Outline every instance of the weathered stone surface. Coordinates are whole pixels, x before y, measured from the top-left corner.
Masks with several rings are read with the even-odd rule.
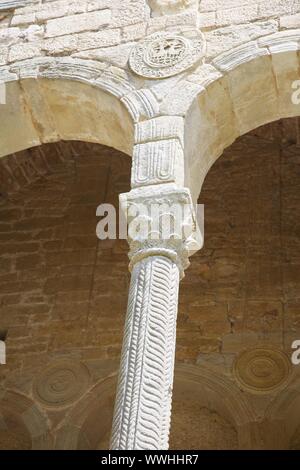
[[[101,26],[109,24],[111,18],[111,14],[110,10],[106,9],[98,12],[94,12],[84,13],[74,16],[67,16],[66,18],[51,20],[47,21],[46,28],[46,37],[60,36],[62,35],[76,33],[83,31],[93,30],[97,30]]]
[[[297,14],[280,17],[280,27],[283,29],[295,28],[299,28],[300,26],[300,15],[299,13]]]
[[[207,44],[207,53],[209,57],[213,57],[223,52],[231,49],[239,45],[260,37],[262,37],[278,31],[278,24],[275,20],[271,19],[267,21],[259,21],[243,25],[244,26],[237,25],[233,25],[222,28],[215,29],[205,33]]]
[[[0,47],[0,65],[5,65],[7,63],[8,51],[8,47]]]
[[[135,187],[154,184],[170,182],[175,182],[179,185],[183,185],[183,169],[184,161],[182,148],[177,140],[173,139],[169,139],[148,143],[137,144],[134,149],[133,156],[132,179],[132,185]]]
[[[11,331],[8,346],[12,368],[21,353],[25,365],[32,366],[38,355],[41,365],[50,352],[60,357],[61,352],[87,357],[117,358],[119,354],[128,280],[126,252],[121,255],[116,243],[109,248],[100,242],[96,243],[94,210],[107,193],[103,187],[112,186],[110,193],[122,183],[125,191],[129,184],[130,161],[111,150],[82,143],[53,145],[3,159],[1,169],[2,192],[16,195],[11,201],[3,201],[0,211],[1,256],[5,262],[1,263],[1,322]],[[284,336],[286,349],[299,330],[297,318],[298,298],[298,244],[289,244],[296,229],[288,231],[295,220],[294,204],[299,185],[297,176],[298,160],[295,143],[286,150],[292,158],[287,158],[280,164],[280,135],[294,139],[297,135],[294,121],[285,123],[280,127],[266,128],[237,142],[212,169],[204,185],[201,199],[206,205],[206,240],[204,249],[195,257],[181,288],[178,324],[177,360],[206,364],[210,364],[217,376],[226,364],[226,375],[230,377],[233,355],[267,342],[281,349]],[[138,125],[140,141],[164,137],[156,126],[149,126],[151,121]],[[219,424],[218,439],[222,446],[234,447],[233,440],[225,441],[223,419],[213,415]],[[281,257],[284,252],[291,261],[283,266],[284,277],[278,275],[276,266]],[[180,133],[182,118],[176,118],[167,135]],[[174,446],[178,447],[177,429],[182,421],[175,409]],[[217,445],[210,439],[202,445],[209,448]],[[213,411],[207,408],[203,425]],[[281,204],[276,188],[281,183]],[[19,188],[23,188],[22,197],[17,197]],[[85,222],[75,221],[74,216]]]
[[[11,62],[33,58],[40,55],[41,47],[40,45],[36,43],[32,44],[28,44],[24,43],[25,44],[16,44],[12,46],[11,46],[8,58],[8,61]]]
[[[277,351],[290,357],[292,342],[299,339],[299,200],[299,119],[283,121],[252,131],[258,126],[279,118],[299,116],[300,105],[292,101],[292,84],[299,80],[299,1],[269,0],[128,0],[28,1],[23,6],[16,0],[6,1],[0,5],[0,154],[5,157],[0,161],[0,340],[7,331],[8,362],[0,371],[0,385],[19,393],[0,393],[0,445],[9,448],[106,448],[111,421],[115,382],[105,391],[107,376],[115,374],[120,351],[129,278],[126,241],[97,241],[95,209],[101,201],[117,203],[119,193],[129,191],[131,160],[113,150],[78,141],[98,142],[134,155],[131,185],[148,186],[154,193],[162,182],[189,186],[195,203],[203,183],[200,201],[205,203],[206,236],[204,250],[196,255],[181,287],[178,324],[177,361],[197,364],[192,374],[184,376],[180,407],[176,407],[172,440],[174,447],[217,448],[297,448],[299,429],[299,370],[295,366],[285,389],[281,391],[280,366],[274,386],[246,387],[243,377],[259,382],[271,379],[266,355],[243,363],[236,384],[232,373],[237,357],[245,350]],[[194,41],[201,29],[208,45],[205,60],[167,80],[149,80],[133,74],[127,65],[130,52],[152,32],[165,31]],[[40,398],[42,413],[31,400],[33,377],[40,376],[42,393],[46,380],[42,372],[59,359],[80,364],[89,371],[70,398],[50,407]],[[54,375],[50,385],[65,393],[73,378],[71,365]],[[237,141],[219,161],[215,161],[236,138],[250,130],[250,134]],[[202,369],[200,388],[192,379]],[[63,140],[76,140],[78,143],[43,144]],[[95,382],[104,379],[104,390]]]

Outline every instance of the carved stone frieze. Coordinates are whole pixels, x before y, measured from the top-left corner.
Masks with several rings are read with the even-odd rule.
[[[190,68],[203,57],[205,44],[203,37],[200,32],[198,37],[192,39],[169,32],[159,32],[149,36],[135,46],[132,51],[129,60],[130,67],[136,74],[148,78],[164,78],[172,76]]]

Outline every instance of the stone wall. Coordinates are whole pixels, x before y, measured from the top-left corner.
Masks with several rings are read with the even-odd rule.
[[[0,28],[1,47],[0,54],[1,60],[0,65],[10,64],[16,61],[44,56],[70,56],[105,61],[122,68],[127,68],[128,54],[134,42],[156,31],[171,30],[181,33],[193,28],[201,28],[207,40],[209,58],[251,40],[280,31],[300,27],[300,5],[298,1],[289,2],[280,0],[225,1],[221,0],[183,1],[168,2],[164,0],[130,0],[116,1],[102,0],[98,1],[82,0],[69,2],[64,0],[37,1],[11,2],[11,8],[7,9],[9,2],[4,2],[1,13]]]
[[[192,354],[196,362],[198,352],[201,363],[203,353],[221,352],[227,354],[235,353],[246,347],[269,342],[289,353],[292,341],[299,334],[298,293],[299,251],[298,228],[299,186],[298,182],[299,168],[299,120],[286,120],[260,128],[241,138],[225,151],[209,172],[202,189],[199,201],[205,205],[205,233],[204,248],[195,254],[181,286],[181,312],[177,346],[177,358],[190,360]],[[181,338],[190,331],[189,344],[181,350]],[[195,339],[195,348],[193,352],[193,339]],[[193,300],[197,291],[197,301]]]
[[[1,200],[0,209],[0,330],[7,330],[7,365],[0,368],[2,391],[24,395],[29,402],[4,396],[0,401],[4,422],[11,423],[13,414],[20,432],[10,446],[28,445],[28,436],[18,420],[32,409],[35,413],[24,421],[30,429],[30,422],[39,411],[40,432],[38,441],[32,441],[36,447],[77,448],[94,448],[107,446],[126,306],[129,280],[126,242],[99,241],[96,237],[96,206],[102,202],[117,203],[117,194],[129,190],[130,158],[110,148],[79,142],[64,142],[43,146],[3,158],[0,167]],[[183,369],[176,369],[174,416],[171,441],[173,447],[180,447],[180,434],[188,433],[184,445],[220,448],[279,446],[297,446],[297,420],[279,443],[265,441],[268,433],[263,427],[279,419],[279,411],[274,412],[272,407],[282,397],[291,395],[290,404],[294,399],[293,390],[300,371],[290,366],[291,342],[300,338],[299,309],[299,185],[299,124],[296,119],[270,125],[246,135],[229,148],[208,174],[200,200],[205,206],[205,246],[194,258],[181,285],[176,356]],[[192,365],[200,375],[196,385],[181,372]],[[241,376],[240,360],[252,367],[250,376]],[[251,426],[260,424],[257,441],[244,436],[255,434]],[[181,405],[184,396],[187,421],[183,421]],[[204,441],[201,437],[213,428],[215,433]],[[263,388],[259,378],[262,374],[269,388]],[[278,405],[283,422],[288,413]],[[190,428],[194,437],[187,437]]]
[[[110,149],[81,143],[75,144],[62,143],[29,150],[20,155],[9,156],[1,161],[1,191],[2,195],[1,214],[1,326],[10,330],[8,370],[16,359],[23,368],[32,360],[32,354],[39,361],[50,353],[87,349],[85,354],[113,358],[118,357],[122,334],[123,317],[126,307],[129,278],[127,256],[127,245],[126,241],[101,243],[96,236],[96,209],[99,203],[106,202],[117,204],[118,193],[128,189],[131,159]]]
[[[107,448],[129,282],[126,242],[100,242],[95,235],[97,204],[117,201],[118,194],[132,187],[172,182],[189,187],[195,201],[204,182],[200,200],[206,207],[205,246],[194,258],[180,289],[173,423],[171,441],[173,447],[180,447],[182,432],[191,447],[235,448],[298,447],[299,423],[295,409],[300,411],[299,370],[290,366],[291,342],[300,337],[299,315],[298,196],[300,131],[298,119],[280,122],[252,131],[260,125],[285,117],[299,116],[299,107],[291,99],[292,82],[299,79],[300,1],[275,0],[121,0],[36,1],[6,0],[0,4],[0,179],[0,336],[7,334],[8,366],[1,367],[0,430],[15,427],[15,435],[7,433],[2,446],[44,448]],[[201,41],[201,53],[194,62],[161,80],[157,76],[163,67],[137,74],[129,64],[129,55],[144,38],[160,31],[182,36],[190,45]],[[129,157],[102,145],[63,141],[84,141],[108,145],[133,156],[132,166]],[[250,130],[218,160],[224,149]],[[209,429],[215,432],[203,441]]]

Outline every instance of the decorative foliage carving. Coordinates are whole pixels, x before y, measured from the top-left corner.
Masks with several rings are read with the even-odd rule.
[[[189,191],[183,188],[179,189],[176,185],[167,184],[154,188],[137,188],[126,194],[122,194],[120,198],[122,208],[126,215],[129,226],[132,221],[147,227],[144,231],[129,231],[131,280],[117,394],[115,405],[111,444],[111,449],[124,450],[168,449],[175,350],[176,326],[179,279],[188,263],[190,242],[195,243],[196,223]],[[176,237],[175,229],[168,238],[164,238],[161,223],[166,215],[174,222],[172,209],[186,205],[188,209],[180,224],[189,227],[188,236]],[[156,204],[156,217],[151,215],[151,210]],[[145,212],[138,212],[141,205]]]
[[[138,75],[149,78],[163,78],[175,75],[189,68],[203,57],[204,49],[204,40],[202,35],[196,38],[190,39],[172,33],[164,32],[159,32],[149,36],[143,41],[137,44],[133,49],[130,56],[129,61],[131,69]]]

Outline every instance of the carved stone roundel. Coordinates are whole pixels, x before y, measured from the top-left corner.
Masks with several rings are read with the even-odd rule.
[[[179,73],[189,68],[203,56],[204,44],[203,38],[191,39],[169,33],[155,33],[147,38],[136,46],[132,51],[129,60],[131,69],[138,75],[149,78],[165,78]]]
[[[169,37],[164,38],[159,38],[151,42],[145,52],[144,57],[145,62],[151,67],[169,67],[175,65],[183,59],[188,48],[188,43],[184,38],[178,37]]]
[[[62,407],[67,406],[72,403],[81,396],[83,392],[87,389],[89,382],[89,373],[85,366],[77,362],[61,360],[47,367],[37,378],[34,384],[34,392],[36,399],[46,406],[53,407]]]
[[[258,348],[255,349],[244,351],[237,359],[234,366],[234,370],[236,379],[241,386],[249,391],[261,393],[268,393],[284,384],[288,379],[290,371],[290,362],[286,355],[280,351],[266,348]]]

